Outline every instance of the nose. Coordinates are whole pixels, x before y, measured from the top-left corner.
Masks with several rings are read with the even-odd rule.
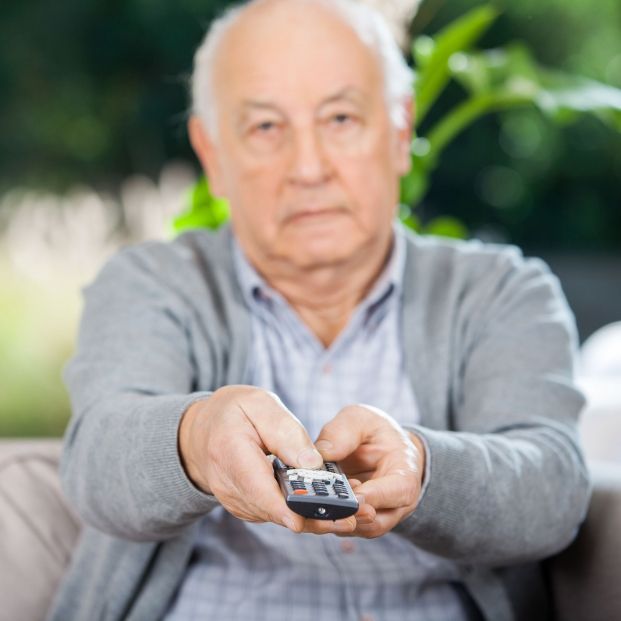
[[[330,165],[322,146],[320,138],[314,127],[297,130],[293,143],[293,147],[292,162],[290,172],[290,177],[291,181],[297,184],[305,186],[312,186],[320,184],[326,181],[330,176]]]

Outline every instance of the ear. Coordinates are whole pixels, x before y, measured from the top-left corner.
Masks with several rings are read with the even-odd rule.
[[[193,115],[189,118],[187,126],[189,138],[194,151],[198,158],[207,177],[208,177],[212,193],[217,196],[223,196],[223,187],[221,181],[221,172],[219,160],[215,143],[209,135],[201,119],[197,115]]]
[[[397,158],[400,175],[404,175],[408,173],[411,167],[411,146],[415,115],[415,103],[413,99],[408,97],[402,103],[405,122],[403,128],[397,130]]]

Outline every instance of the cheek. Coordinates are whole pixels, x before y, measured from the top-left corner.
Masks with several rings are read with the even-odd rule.
[[[398,174],[390,162],[387,153],[382,157],[380,153],[376,152],[368,155],[340,161],[341,179],[347,187],[347,192],[354,202],[354,207],[358,213],[359,217],[365,221],[375,223],[391,217],[399,198]]]
[[[227,180],[228,194],[232,212],[233,224],[248,231],[248,234],[255,238],[271,239],[275,236],[279,220],[278,181],[278,176],[275,171],[275,167],[259,166],[237,166]]]
[[[227,135],[222,146],[222,175],[227,197],[233,206],[248,206],[254,212],[254,204],[269,202],[269,197],[273,197],[278,185],[278,172],[282,166],[273,158],[257,157],[244,148],[234,136]]]
[[[387,210],[392,210],[398,200],[399,195],[400,161],[395,143],[388,127],[380,126],[377,131],[366,136],[364,140],[349,152],[343,152],[333,160],[341,172],[341,177],[348,186],[350,193],[361,198],[365,202],[373,202],[376,211],[382,211],[381,207],[385,205]]]

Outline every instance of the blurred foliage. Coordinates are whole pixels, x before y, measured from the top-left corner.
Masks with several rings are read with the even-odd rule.
[[[415,38],[412,47],[416,74],[415,85],[417,120],[417,135],[412,145],[412,170],[402,181],[402,202],[415,208],[428,190],[430,173],[438,166],[442,152],[465,128],[484,115],[493,112],[529,106],[537,108],[552,120],[564,125],[577,119],[580,114],[591,113],[617,131],[621,129],[621,90],[598,82],[540,67],[524,44],[514,43],[505,47],[479,52],[470,52],[471,48],[498,17],[498,13],[493,7],[483,6],[472,10],[450,24],[434,37],[423,35]],[[429,113],[453,78],[464,88],[466,97],[456,103],[422,135],[420,129]],[[503,183],[495,183],[496,187],[503,189]]]
[[[208,179],[203,175],[189,191],[187,201],[187,208],[172,221],[173,234],[177,234],[186,230],[200,228],[217,229],[229,220],[230,212],[228,202],[224,199],[215,197],[210,190]]]
[[[228,2],[215,0],[115,0],[60,0],[51,3],[46,0],[4,0],[0,6],[0,193],[16,184],[63,190],[77,182],[116,189],[124,177],[140,171],[155,177],[165,162],[175,156],[192,157],[184,134],[187,103],[186,87],[192,64],[193,51],[199,43],[209,22]]]
[[[2,355],[0,367],[0,436],[14,436],[61,435],[69,416],[69,400],[60,379],[60,368],[72,351],[77,305],[67,303],[78,296],[40,288],[36,289],[29,283],[11,273],[7,262],[0,254],[0,351]]]
[[[594,115],[565,115],[564,123],[550,123],[535,104],[481,117],[448,145],[442,154],[441,166],[433,171],[428,191],[417,213],[422,220],[447,212],[463,221],[475,235],[490,239],[517,243],[529,252],[570,251],[621,252],[621,193],[619,189],[621,174],[621,134],[611,130]],[[498,3],[504,10],[478,43],[483,48],[524,49],[544,67],[555,67],[557,73],[582,75],[587,80],[607,83],[618,90],[621,86],[621,4],[616,0],[604,0],[595,6],[586,0],[548,0],[544,3],[526,0],[519,3]],[[413,36],[440,30],[479,3],[468,0],[429,1],[423,3],[411,29]],[[424,137],[468,92],[465,84],[455,79],[418,128]]]

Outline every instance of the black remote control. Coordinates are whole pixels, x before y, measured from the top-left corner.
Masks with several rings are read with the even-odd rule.
[[[297,469],[286,465],[276,456],[273,461],[275,476],[280,486],[289,508],[303,517],[315,519],[334,520],[346,518],[358,511],[359,505],[357,500],[346,477],[335,462],[324,462],[324,469]]]

